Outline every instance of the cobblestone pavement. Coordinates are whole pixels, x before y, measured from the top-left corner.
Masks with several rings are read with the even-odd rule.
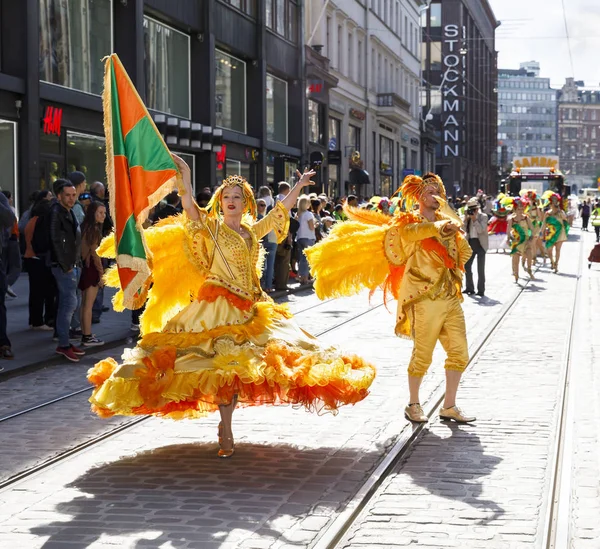
[[[570,532],[572,549],[598,549],[600,545],[600,354],[600,340],[598,336],[598,327],[600,320],[600,264],[594,264],[588,269],[587,257],[595,242],[593,233],[582,233],[584,244],[585,266],[583,270],[580,292],[580,301],[581,313],[576,320],[572,355],[570,396],[573,404],[574,414],[573,445],[568,450],[573,455],[572,466]]]
[[[539,282],[525,291],[468,371],[459,394],[463,407],[479,416],[475,424],[460,426],[436,421],[431,423],[415,446],[385,481],[340,545],[348,549],[410,547],[519,549],[541,547],[548,504],[553,445],[557,435],[558,399],[569,334],[569,320],[575,294],[580,247],[577,242],[564,245],[559,276],[543,270]],[[576,499],[574,518],[579,539],[573,541],[573,548],[600,547],[599,538],[589,541],[598,530],[598,421],[587,408],[587,423],[582,422],[577,446],[581,454],[576,463]],[[597,410],[599,392],[588,385],[588,406],[594,401]],[[600,320],[600,313],[586,304],[582,310]],[[595,273],[594,292],[598,301],[598,279]],[[587,509],[595,510],[595,524]]]
[[[240,409],[235,418],[237,450],[232,460],[216,460],[216,416],[200,421],[169,422],[152,418],[0,494],[0,546],[36,548],[107,547],[231,548],[308,547],[362,484],[406,423],[401,413],[406,399],[406,368],[412,343],[392,336],[393,315],[380,308],[322,337],[324,343],[335,343],[378,364],[378,376],[369,397],[355,406],[343,408],[337,416],[318,416],[288,407]],[[517,290],[510,276],[509,257],[490,253],[488,260],[489,286],[487,299],[468,298],[465,306],[471,344],[482,335]],[[443,381],[442,352],[437,349],[433,367],[423,384],[423,395],[429,394]],[[319,322],[341,309],[341,301],[312,310]],[[313,331],[321,331],[318,325],[299,317],[299,324]],[[74,413],[74,425],[89,413],[86,406]],[[543,281],[530,285],[534,295],[542,294]],[[364,309],[367,302],[364,295],[351,300]],[[467,407],[479,411],[481,401],[471,399]],[[39,421],[53,423],[52,414],[44,414]]]
[[[89,412],[89,391],[2,423],[0,431],[0,480],[8,479],[22,470],[36,465],[60,453],[66,449],[78,445],[128,422],[131,418],[115,417],[108,420],[101,420]],[[60,396],[89,385],[85,377],[87,369],[97,361],[108,355],[97,347],[94,354],[87,355],[81,363],[55,366],[7,380],[0,384],[0,411],[5,415]],[[319,301],[313,293],[287,297],[291,310],[296,312],[298,321],[307,329],[315,333],[321,332],[355,315],[377,306],[378,300],[374,298],[372,304],[365,300],[340,299],[329,303]],[[118,360],[122,351],[118,349],[111,351],[111,355]]]

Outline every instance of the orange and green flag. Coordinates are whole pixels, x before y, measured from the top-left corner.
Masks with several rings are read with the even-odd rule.
[[[115,227],[115,241],[116,259],[124,306],[132,309],[141,306],[151,273],[151,256],[144,239],[142,224],[147,220],[150,210],[164,197],[177,188],[178,170],[167,147],[117,55],[113,54],[105,59],[105,73],[103,98],[107,180],[109,191],[111,213]]]

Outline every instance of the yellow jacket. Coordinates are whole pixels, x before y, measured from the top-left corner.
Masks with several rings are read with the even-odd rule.
[[[434,299],[456,296],[462,301],[462,278],[464,265],[472,255],[472,250],[462,234],[458,233],[452,237],[442,237],[442,229],[451,219],[437,212],[435,222],[430,222],[415,214],[404,214],[404,222],[397,223],[388,230],[384,243],[386,256],[389,262],[403,272],[397,296],[398,304],[396,335],[411,337],[411,328],[407,312],[412,305],[423,299]]]
[[[241,298],[254,301],[258,300],[262,294],[260,283],[262,261],[260,257],[260,239],[273,230],[279,243],[286,237],[289,227],[289,213],[281,203],[277,202],[274,208],[264,217],[253,224],[242,223],[243,228],[253,237],[250,245],[237,233],[220,220],[207,216],[206,210],[198,208],[200,216],[198,221],[187,220],[189,243],[188,253],[190,261],[200,269],[208,272],[206,283],[223,287]],[[216,238],[220,251],[216,247],[210,233]]]

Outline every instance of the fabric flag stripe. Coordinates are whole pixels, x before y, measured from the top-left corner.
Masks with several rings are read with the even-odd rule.
[[[142,303],[151,272],[151,256],[145,244],[142,225],[147,218],[150,210],[165,196],[177,187],[178,171],[170,153],[118,57],[114,54],[105,60],[105,83],[103,97],[107,166],[107,180],[109,188],[112,215],[115,223],[115,241],[116,257],[124,304],[128,308],[138,308]]]

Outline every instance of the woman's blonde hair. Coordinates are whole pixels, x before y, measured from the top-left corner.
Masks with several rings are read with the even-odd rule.
[[[311,204],[311,201],[308,195],[301,195],[298,199],[297,203],[298,213],[299,214],[300,214],[308,210]]]

